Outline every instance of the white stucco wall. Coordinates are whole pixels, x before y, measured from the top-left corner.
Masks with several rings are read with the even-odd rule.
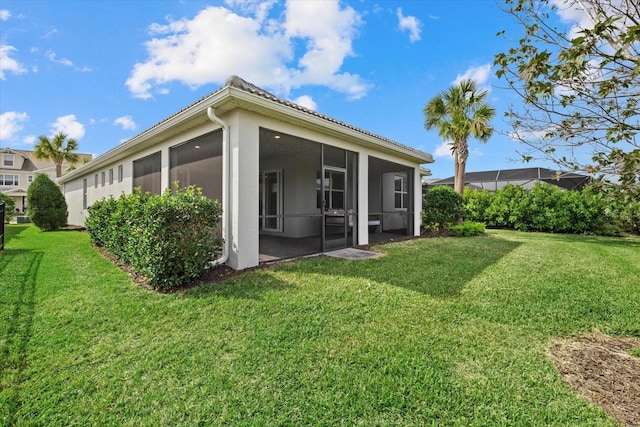
[[[260,128],[266,128],[316,142],[338,147],[358,153],[358,244],[368,244],[369,185],[368,158],[372,157],[415,168],[415,231],[419,233],[419,213],[421,205],[419,165],[384,152],[342,140],[333,135],[328,135],[242,109],[234,109],[220,117],[229,125],[230,148],[229,153],[229,206],[223,207],[229,217],[228,237],[229,249],[228,265],[237,270],[259,265],[259,171],[271,168],[267,165],[259,165],[259,138]],[[161,180],[163,188],[169,188],[169,148],[220,128],[216,123],[208,122],[169,137],[150,147],[119,155],[94,170],[90,162],[86,170],[64,184],[63,189],[69,208],[69,223],[73,225],[84,225],[88,210],[82,208],[83,200],[83,179],[87,179],[87,206],[107,196],[119,197],[121,193],[130,194],[133,188],[133,161],[161,151]],[[297,184],[303,182],[315,182],[317,166],[302,163],[285,162],[285,194],[294,194],[297,200],[285,200],[285,212],[291,212],[298,208],[294,204],[304,207],[300,213],[308,213],[306,206],[316,206],[316,189]],[[316,234],[318,225],[307,219],[300,219],[287,224],[285,228],[287,235],[298,237]],[[121,164],[123,171],[122,181],[118,182],[118,168]],[[113,183],[109,183],[109,169],[113,169]],[[97,173],[98,186],[93,182]],[[105,172],[105,186],[101,178]]]
[[[169,148],[190,140],[196,137],[216,130],[220,127],[212,123],[208,123],[167,139],[153,147],[140,150],[105,164],[97,168],[87,168],[86,172],[63,184],[63,192],[69,208],[68,222],[72,225],[83,226],[88,214],[87,210],[82,208],[83,197],[82,193],[83,189],[82,184],[83,179],[87,179],[87,206],[91,206],[96,201],[112,196],[117,198],[122,194],[131,194],[133,190],[133,161],[157,152],[162,151],[162,169],[161,176],[162,188],[169,188]],[[123,173],[122,182],[118,180],[118,166],[122,166]],[[113,183],[109,183],[109,169],[113,169]],[[105,184],[102,186],[102,173],[105,173]],[[97,176],[97,187],[95,184]],[[92,165],[88,164],[85,168]]]

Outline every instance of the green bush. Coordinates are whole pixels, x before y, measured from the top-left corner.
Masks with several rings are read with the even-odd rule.
[[[9,196],[5,194],[0,192],[0,202],[4,202],[5,206],[5,213],[4,218],[3,220],[7,223],[12,220],[13,213],[15,210],[15,201]]]
[[[119,199],[110,198],[94,203],[89,209],[89,216],[85,224],[92,242],[105,248],[146,277],[150,285],[159,290],[169,290],[200,274],[220,253],[222,240],[215,234],[222,208],[218,202],[204,197],[199,189],[189,187],[183,190],[175,189],[173,194],[169,189],[161,195],[142,194],[138,189],[132,195],[121,195]]]
[[[45,174],[38,174],[30,185],[27,192],[28,215],[33,223],[44,231],[51,231],[60,229],[67,225],[68,211],[67,205],[64,197],[59,187]]]
[[[483,234],[485,230],[485,224],[481,222],[465,221],[460,224],[451,226],[449,228],[453,235],[459,237],[469,237]]]
[[[430,190],[424,195],[423,202],[423,209],[421,215],[423,228],[429,230],[436,230],[441,231],[449,225],[458,221],[462,218],[463,212],[463,197],[452,188],[447,186],[436,186]]]
[[[464,218],[469,221],[483,222],[487,219],[485,214],[489,206],[492,204],[495,193],[490,192],[487,190],[472,190],[466,187],[463,194]]]
[[[499,189],[494,195],[490,204],[485,212],[485,218],[476,218],[476,220],[487,224],[487,226],[501,228],[516,228],[522,225],[522,218],[518,215],[522,211],[521,207],[525,197],[526,190],[520,186],[508,185],[502,189]]]
[[[598,200],[605,208],[607,218],[613,225],[623,231],[631,233],[640,234],[640,188],[637,189],[607,186],[603,187],[599,186],[594,186],[583,191],[588,194],[594,199]]]
[[[607,235],[615,234],[616,227],[611,224],[611,219],[606,210],[602,195],[595,195],[587,191],[580,192],[560,189],[556,186],[543,183],[537,183],[530,189],[526,189],[520,186],[508,185],[492,194],[484,192],[470,191],[465,194],[465,220],[484,222],[489,227],[509,228],[524,231],[534,231],[577,234],[588,233]]]

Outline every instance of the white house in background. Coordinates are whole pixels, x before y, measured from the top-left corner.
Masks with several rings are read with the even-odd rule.
[[[262,261],[366,244],[383,236],[420,235],[421,177],[431,173],[420,165],[434,162],[430,155],[279,98],[233,75],[223,87],[59,179],[69,207],[69,224],[83,225],[90,205],[105,197],[131,193],[135,186],[157,195],[177,181],[181,187],[195,185],[202,188],[204,195],[222,201],[223,214],[221,231],[225,240],[224,254],[220,260],[236,270],[258,265]]]
[[[27,191],[29,186],[38,174],[47,174],[52,180],[56,181],[55,164],[52,160],[36,158],[33,151],[21,150],[16,150],[8,148],[0,148],[0,191],[12,197],[15,202],[16,210],[14,213],[19,214],[25,213],[27,207],[26,202]],[[79,154],[81,163],[91,160],[92,156],[89,154]],[[71,165],[63,163],[62,167],[63,173],[69,169]]]

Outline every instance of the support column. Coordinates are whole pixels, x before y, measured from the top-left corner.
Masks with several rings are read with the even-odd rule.
[[[414,219],[413,236],[420,236],[421,226],[422,199],[422,181],[419,168],[417,167],[413,169],[414,171],[414,195],[413,199],[414,199]]]
[[[229,164],[230,175],[229,204],[229,258],[227,264],[237,270],[259,265],[259,231],[258,227],[259,215],[258,211],[259,189],[259,125],[249,117],[243,117],[243,112],[236,110],[224,118],[229,126],[230,137]]]
[[[171,188],[170,175],[170,152],[169,147],[163,147],[161,150],[161,192],[164,192],[165,189]]]
[[[369,164],[369,158],[368,154],[360,152],[358,155],[358,222],[358,245],[367,245],[369,242],[368,217],[369,211],[369,197],[369,177],[368,179],[369,172],[368,168]]]

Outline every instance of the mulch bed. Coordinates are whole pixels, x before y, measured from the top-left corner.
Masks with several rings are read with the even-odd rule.
[[[624,426],[640,426],[640,358],[632,355],[631,350],[640,351],[640,338],[632,337],[612,337],[597,333],[588,335],[564,339],[554,342],[549,349],[549,354],[566,383],[578,394],[590,402],[600,406],[611,416],[616,419]]]

